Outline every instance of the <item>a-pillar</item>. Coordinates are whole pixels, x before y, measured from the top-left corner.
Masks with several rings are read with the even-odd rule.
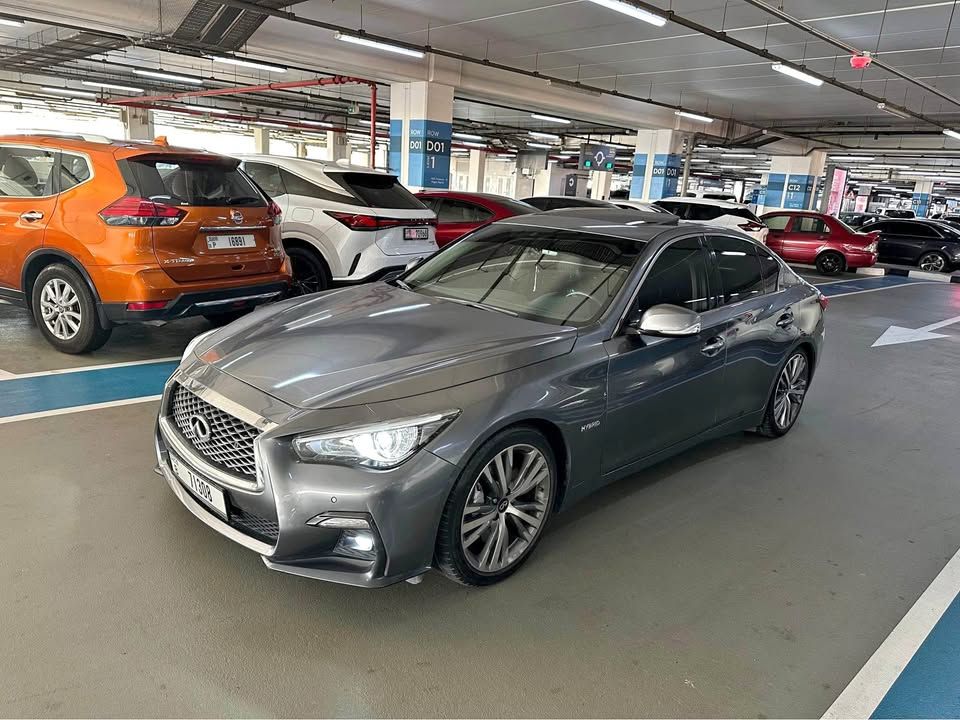
[[[336,162],[342,160],[349,160],[351,154],[351,150],[345,132],[328,131],[326,134],[327,141],[326,145],[327,149],[327,161]]]
[[[815,151],[803,156],[773,156],[770,170],[762,176],[760,191],[757,202],[758,214],[768,210],[782,209],[811,210],[816,197],[817,184],[824,174],[826,159],[826,151]]]
[[[449,187],[450,173],[450,152],[453,110],[453,87],[433,82],[420,81],[407,83],[395,83],[391,85],[390,102],[391,113],[389,167],[392,173],[397,174],[403,183],[413,189],[445,189]]]
[[[613,173],[606,171],[596,171],[591,173],[591,199],[604,200],[609,199],[610,192],[612,181]]]
[[[151,141],[155,139],[154,125],[151,111],[147,109],[143,108],[126,107],[121,109],[121,119],[124,129],[124,135],[126,140],[132,140]]]
[[[630,199],[639,200],[654,200],[677,195],[679,180],[681,174],[683,137],[676,131],[664,129],[652,130],[640,129],[637,134],[636,147],[633,165],[633,174],[630,191]]]
[[[253,131],[255,150],[256,154],[270,154],[270,132],[268,128],[254,127]]]
[[[921,218],[926,217],[929,208],[934,185],[934,181],[927,181],[926,180],[916,182],[913,194],[912,203],[916,216]]]
[[[487,152],[483,150],[477,150],[475,149],[470,151],[468,170],[467,189],[470,192],[484,192],[485,171],[487,158]]]

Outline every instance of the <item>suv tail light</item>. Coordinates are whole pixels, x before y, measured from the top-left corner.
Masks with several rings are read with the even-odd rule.
[[[131,196],[125,196],[103,209],[99,214],[100,218],[107,224],[113,226],[139,226],[144,227],[177,225],[182,219],[187,214],[181,209],[139,197]]]
[[[326,214],[352,230],[369,231],[399,227],[424,226],[437,226],[437,218],[384,218],[372,215],[356,214],[332,211],[325,211]]]
[[[270,199],[267,210],[267,219],[274,225],[279,225],[282,221],[282,208],[274,201]]]

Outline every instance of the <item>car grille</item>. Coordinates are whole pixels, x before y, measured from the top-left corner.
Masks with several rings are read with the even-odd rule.
[[[181,385],[177,385],[174,391],[171,404],[173,419],[180,433],[198,453],[214,464],[224,469],[244,476],[256,477],[254,442],[261,433],[258,429],[208,403]],[[203,438],[194,429],[198,419],[203,420],[210,432]]]

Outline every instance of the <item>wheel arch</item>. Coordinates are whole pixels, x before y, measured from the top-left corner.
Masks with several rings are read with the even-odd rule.
[[[25,259],[21,273],[21,287],[29,312],[33,314],[32,301],[32,294],[34,285],[39,274],[47,267],[54,264],[64,264],[79,273],[86,283],[93,296],[101,322],[106,328],[111,325],[102,310],[102,303],[96,287],[91,277],[81,262],[67,252],[54,248],[39,248],[33,252]]]
[[[281,239],[284,248],[291,247],[297,247],[313,251],[319,255],[326,265],[331,276],[333,278],[335,270],[340,267],[340,262],[335,253],[320,240],[300,233],[284,233]]]

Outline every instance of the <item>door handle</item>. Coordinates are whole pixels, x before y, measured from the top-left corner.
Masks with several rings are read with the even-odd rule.
[[[794,316],[792,312],[788,312],[780,316],[776,323],[777,326],[784,329],[790,327],[794,322]]]
[[[713,357],[719,354],[725,348],[725,340],[721,337],[717,336],[709,340],[702,346],[701,351],[702,354],[708,357]]]
[[[20,215],[20,219],[26,222],[35,222],[43,218],[43,213],[39,211],[32,211],[25,212]]]

